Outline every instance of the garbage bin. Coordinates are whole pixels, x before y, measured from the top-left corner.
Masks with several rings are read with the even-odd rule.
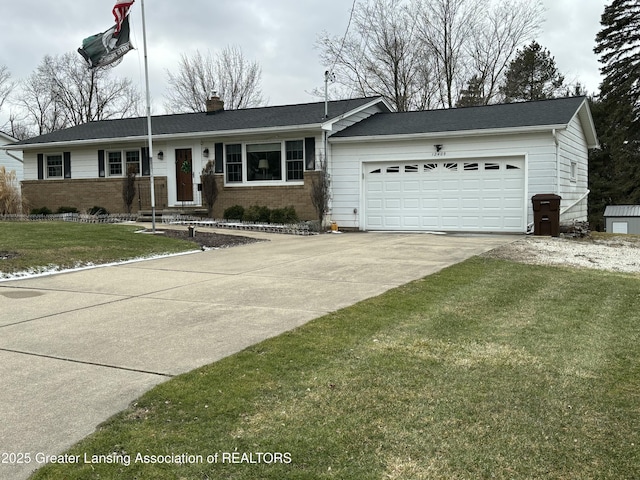
[[[537,194],[532,197],[534,216],[534,235],[558,237],[560,228],[560,205],[561,197],[554,194]]]

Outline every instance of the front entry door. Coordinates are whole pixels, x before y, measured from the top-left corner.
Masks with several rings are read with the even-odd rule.
[[[176,149],[176,173],[177,195],[177,201],[188,202],[193,202],[193,187],[192,164],[192,153],[191,149]]]

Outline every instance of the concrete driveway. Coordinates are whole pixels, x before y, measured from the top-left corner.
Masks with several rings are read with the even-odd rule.
[[[30,279],[0,283],[0,451],[18,455],[8,460],[24,460],[29,453],[30,463],[11,465],[0,463],[0,479],[21,479],[39,466],[37,454],[56,455],[94,431],[95,427],[158,383],[241,350],[264,339],[287,331],[332,311],[345,307],[514,240],[517,236],[477,236],[410,234],[351,233],[305,237],[246,233],[269,241],[231,248]]]

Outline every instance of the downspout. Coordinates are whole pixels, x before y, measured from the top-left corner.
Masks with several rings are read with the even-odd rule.
[[[332,171],[329,152],[328,147],[328,134],[327,130],[323,130],[323,134],[324,138],[323,140],[324,144],[324,155],[326,166],[326,172],[330,180]],[[332,208],[332,196],[331,194],[333,187],[329,179],[329,198],[327,204],[327,212],[325,212],[325,217],[323,221],[331,217],[330,213]],[[322,224],[320,227],[322,228]]]
[[[7,155],[11,157],[20,163],[24,164],[24,161],[21,159],[12,154],[10,151],[6,150],[3,149]]]
[[[559,141],[556,129],[555,128],[551,131],[554,139],[555,146],[556,168],[556,194],[560,196],[560,183],[561,179],[560,170],[560,158],[559,145]]]
[[[560,215],[562,215],[576,206],[581,203],[584,199],[588,197],[588,196],[591,192],[588,188],[587,191],[577,200],[569,206],[564,208],[560,210]]]
[[[560,173],[560,162],[559,141],[557,131],[554,127],[551,132],[554,140],[555,148],[556,177],[556,183],[555,194],[560,195],[560,182],[561,178]],[[527,224],[527,229],[526,234],[532,234],[534,231],[534,223]]]

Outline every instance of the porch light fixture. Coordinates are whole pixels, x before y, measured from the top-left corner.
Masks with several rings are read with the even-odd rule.
[[[443,146],[442,144],[435,144],[434,146],[436,150],[436,152],[440,152],[442,150]]]
[[[161,151],[159,151],[157,156],[158,160],[162,161],[164,157],[164,155],[163,151],[159,150]]]
[[[203,151],[203,156],[204,158],[208,158],[209,156],[209,149],[207,148],[206,147]]]

